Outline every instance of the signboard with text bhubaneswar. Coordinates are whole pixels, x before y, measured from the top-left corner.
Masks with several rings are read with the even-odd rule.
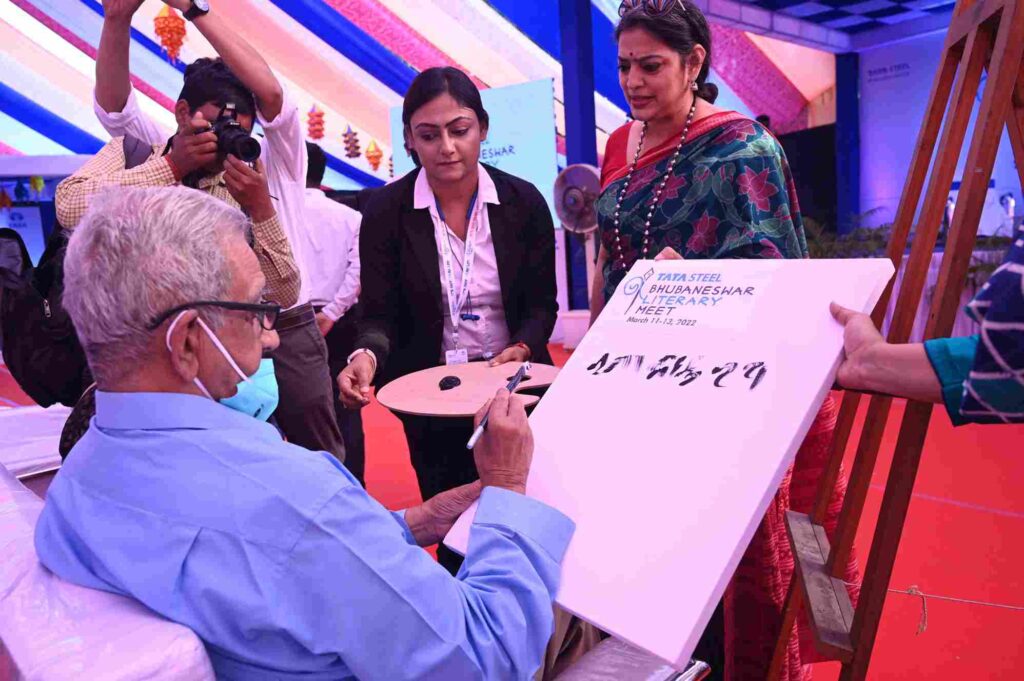
[[[630,271],[530,418],[536,445],[526,493],[564,512],[578,525],[564,560],[558,604],[607,631],[683,669],[831,386],[843,343],[842,327],[830,317],[830,301],[859,311],[871,310],[894,271],[888,259],[871,260],[730,260],[638,262]],[[445,541],[458,551],[466,551],[474,506],[458,522]]]

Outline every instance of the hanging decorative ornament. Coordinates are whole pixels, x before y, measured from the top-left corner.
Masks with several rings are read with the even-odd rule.
[[[392,154],[389,158],[388,171],[389,169],[389,177],[392,178],[394,177],[394,169],[393,156]]]
[[[383,157],[383,153],[380,149],[375,140],[371,140],[371,141],[367,148],[365,155],[371,166],[374,171],[378,171]]]
[[[321,140],[324,136],[324,113],[315,103],[308,113],[307,127],[308,129],[308,137],[312,140]]]
[[[186,27],[184,18],[175,12],[169,5],[165,5],[158,15],[154,18],[154,28],[162,46],[171,62],[177,62],[186,33]]]
[[[39,176],[32,176],[29,181],[29,185],[32,190],[38,197],[42,194],[45,188],[45,181],[43,177]]]
[[[349,124],[346,131],[343,135],[344,144],[346,152],[346,157],[351,158],[358,158],[361,154],[361,152],[357,133],[355,133]]]
[[[25,183],[24,179],[19,179],[16,184],[14,191],[14,197],[16,201],[21,202],[29,201],[29,190]]]
[[[10,196],[7,192],[5,188],[0,187],[0,209],[8,209],[13,206],[13,202]]]

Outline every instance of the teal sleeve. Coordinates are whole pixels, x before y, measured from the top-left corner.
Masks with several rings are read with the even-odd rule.
[[[969,375],[979,342],[977,335],[968,337],[933,339],[924,343],[927,356],[940,381],[945,407],[954,425],[964,425],[970,421],[959,414],[963,397],[963,384]]]

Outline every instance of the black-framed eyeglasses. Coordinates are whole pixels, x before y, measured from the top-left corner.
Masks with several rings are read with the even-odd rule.
[[[620,17],[624,17],[629,12],[638,9],[643,9],[648,15],[655,16],[661,16],[666,14],[672,10],[680,0],[623,0],[620,5],[618,12]],[[685,6],[680,3],[680,7],[685,13]]]
[[[281,305],[269,303],[247,303],[224,301],[194,301],[177,306],[162,313],[149,324],[149,330],[154,330],[175,315],[185,310],[201,307],[215,307],[228,310],[249,312],[253,314],[263,329],[268,331],[273,330],[281,310]]]

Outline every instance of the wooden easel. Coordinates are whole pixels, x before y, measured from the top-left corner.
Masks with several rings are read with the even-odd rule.
[[[956,316],[1003,127],[1007,127],[1024,187],[1024,0],[958,0],[897,215],[887,255],[899,269],[926,181],[928,186],[887,340],[905,344],[911,333],[941,221],[984,70],[989,74],[925,331],[925,338],[948,337]],[[871,397],[832,547],[822,527],[862,396],[848,391],[843,399],[830,458],[812,514],[787,513],[787,528],[797,567],[787,597],[780,634],[768,679],[779,679],[789,639],[801,605],[805,603],[819,654],[842,663],[841,681],[861,681],[866,677],[933,407],[928,403],[909,402],[905,410],[856,609],[841,578],[849,559],[893,398],[880,395]],[[871,317],[880,327],[892,293],[891,282]],[[937,140],[939,149],[928,174]]]

